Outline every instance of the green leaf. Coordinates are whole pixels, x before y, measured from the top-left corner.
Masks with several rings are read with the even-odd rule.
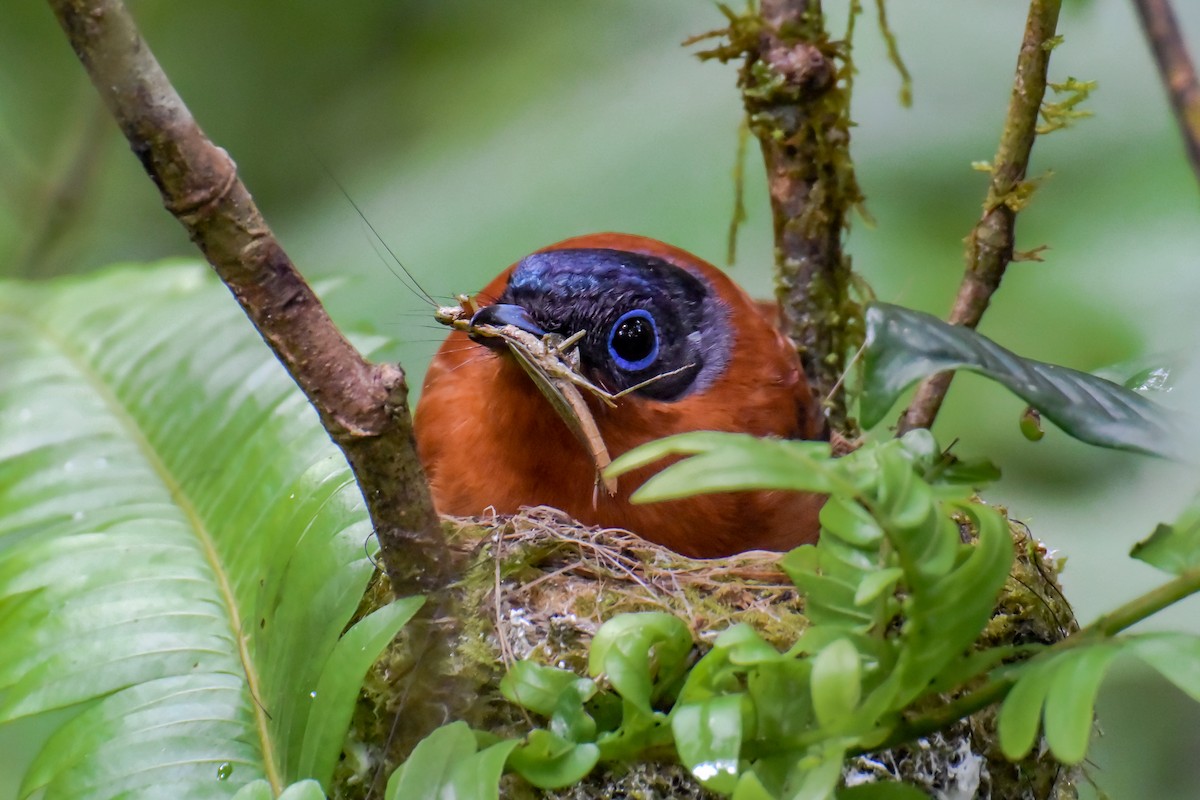
[[[304,399],[205,265],[180,264],[109,270],[84,278],[44,284],[0,283],[0,607],[0,721],[87,703],[84,713],[64,718],[24,780],[29,790],[43,788],[47,800],[135,794],[151,786],[202,787],[209,797],[230,797],[243,786],[265,777],[276,792],[298,778],[313,693],[323,681],[354,681],[329,665],[340,635],[356,608],[373,568],[364,549],[371,530],[356,484]],[[311,751],[322,761],[336,756],[341,743],[331,736]]]
[[[1128,646],[1130,651],[1195,700],[1200,702],[1200,637],[1187,634],[1162,633],[1139,636],[1132,639]]]
[[[861,666],[858,652],[850,641],[841,639],[822,649],[814,659],[811,680],[811,690],[813,706],[818,722],[823,726],[833,726],[845,720],[856,708],[861,697]]]
[[[1055,663],[1046,698],[1043,720],[1046,739],[1055,757],[1062,763],[1077,764],[1085,758],[1094,725],[1094,706],[1099,687],[1112,661],[1120,651],[1119,647],[1106,644],[1077,648],[1062,655]]]
[[[895,567],[869,573],[859,585],[854,598],[855,605],[865,605],[872,602],[884,593],[893,591],[895,586],[904,573],[901,568]]]
[[[321,784],[314,780],[305,780],[293,784],[287,787],[279,796],[278,800],[326,800],[326,796],[321,787]]]
[[[595,691],[595,683],[568,670],[549,667],[527,660],[514,663],[499,683],[501,694],[508,700],[543,716],[550,717],[558,707],[563,694],[573,690],[581,700],[588,700]]]
[[[832,491],[830,463],[832,456],[827,442],[760,439],[745,434],[723,433],[702,431],[671,436],[642,445],[616,459],[605,472],[606,476],[615,477],[673,455],[690,456],[656,473],[631,496],[634,502],[655,502],[706,493],[756,489],[776,489],[828,493]]]
[[[1038,410],[1068,434],[1089,444],[1162,456],[1181,457],[1189,455],[1180,437],[1180,428],[1164,409],[1137,393],[1112,382],[1068,368],[1021,358],[969,328],[950,325],[930,315],[884,303],[871,303],[866,312],[865,380],[861,408],[862,425],[868,429],[879,422],[905,389],[925,377],[947,370],[967,369],[996,380]]]
[[[605,622],[595,634],[589,653],[589,673],[592,677],[607,676],[609,683],[627,701],[648,713],[657,689],[671,684],[681,675],[692,646],[692,637],[687,625],[673,615],[661,612],[639,612],[619,615]]]
[[[453,798],[476,800],[497,800],[498,786],[506,761],[518,744],[517,740],[502,741],[476,753],[476,740],[468,725],[461,721],[442,726],[420,742],[406,761],[389,779],[385,795],[386,800],[447,800]]]
[[[789,776],[789,784],[796,785],[796,789],[785,794],[786,800],[828,800],[834,796],[834,792],[841,777],[842,766],[845,758],[845,747],[838,742],[831,740],[816,748],[808,755],[802,758],[793,776]]]
[[[738,785],[739,758],[743,732],[743,696],[738,694],[720,696],[694,703],[677,705],[671,713],[671,724],[680,760],[708,790],[728,794]]]
[[[313,698],[297,773],[315,778],[322,785],[329,785],[366,673],[385,647],[416,613],[424,602],[423,598],[415,597],[393,602],[375,611],[358,622],[338,641],[320,678]]]
[[[245,785],[233,796],[233,800],[275,800],[270,784],[265,780],[261,779]]]
[[[1148,538],[1136,544],[1131,551],[1131,556],[1166,572],[1177,575],[1191,569],[1200,568],[1200,500],[1193,502],[1180,516],[1176,522],[1170,525],[1160,524]]]
[[[1030,752],[1037,738],[1045,699],[1050,688],[1055,658],[1024,664],[1019,669],[1017,680],[1002,704],[998,720],[998,736],[1002,753],[1011,761],[1021,760]]]
[[[533,785],[545,789],[556,789],[577,783],[588,774],[599,760],[600,750],[595,744],[587,743],[578,744],[558,736],[548,731],[539,729],[531,732],[526,741],[518,745],[509,756],[508,765]]]
[[[758,776],[752,771],[747,771],[741,775],[732,794],[732,800],[777,800],[776,796],[767,790]]]

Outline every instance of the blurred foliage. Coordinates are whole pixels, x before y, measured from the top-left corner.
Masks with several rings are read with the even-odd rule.
[[[312,277],[352,277],[331,307],[342,323],[366,322],[405,344],[397,350],[416,383],[440,337],[425,307],[394,280],[324,166],[341,182],[399,256],[429,290],[443,296],[480,287],[499,269],[538,246],[570,235],[608,228],[657,236],[720,262],[732,206],[731,172],[740,113],[731,68],[697,63],[677,42],[722,23],[713,5],[695,0],[490,3],[479,0],[363,2],[349,6],[275,0],[191,3],[133,0],[145,34],[209,135],[229,151],[295,260]],[[1036,144],[1033,174],[1054,170],[1018,223],[1019,249],[1048,245],[1044,263],[1015,263],[981,329],[1022,355],[1086,370],[1156,352],[1193,349],[1200,286],[1197,190],[1131,9],[1125,3],[1068,3],[1050,79],[1096,80],[1100,86],[1084,104],[1095,116]],[[875,228],[855,221],[849,250],[881,299],[944,315],[961,273],[961,240],[977,217],[986,181],[969,163],[992,158],[1008,94],[1025,10],[1022,3],[964,2],[893,5],[889,21],[914,81],[912,109],[901,109],[884,42],[864,20],[857,40],[854,151]],[[101,264],[189,253],[191,248],[96,103],[46,6],[34,2],[8,4],[0,31],[0,275],[86,271]],[[1129,567],[1124,554],[1136,534],[1174,516],[1195,490],[1198,476],[1186,469],[1073,444],[1052,427],[1040,443],[1028,443],[1019,432],[1020,403],[965,375],[956,381],[938,428],[940,440],[962,437],[958,452],[985,454],[1005,467],[1005,479],[992,493],[1069,560],[1064,580],[1082,620],[1154,584],[1153,571]],[[1140,752],[1195,740],[1195,721],[1169,701],[1151,715],[1139,698],[1126,713],[1118,705],[1132,690],[1100,698],[1117,720],[1144,713],[1164,742],[1112,723],[1100,750],[1100,780],[1156,797],[1192,797],[1196,786]],[[759,294],[768,290],[771,241],[762,179],[751,161],[737,279]],[[1200,42],[1200,5],[1176,3],[1188,40]],[[1193,367],[1173,394],[1182,406],[1200,384]],[[1173,620],[1196,629],[1194,603]]]

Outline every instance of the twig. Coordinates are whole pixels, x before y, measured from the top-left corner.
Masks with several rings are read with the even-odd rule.
[[[1200,181],[1200,82],[1180,32],[1179,25],[1168,0],[1134,0],[1145,33],[1155,58],[1162,80],[1168,92],[1171,104],[1183,136],[1186,150],[1196,177]]]
[[[949,318],[950,323],[973,328],[977,326],[1013,257],[1015,223],[1045,91],[1047,71],[1062,0],[1032,0],[1017,64],[1015,80],[1001,139],[992,165],[991,178],[982,216],[967,238],[965,274]],[[954,373],[942,373],[923,381],[900,423],[900,433],[931,426],[936,418]]]
[[[1200,591],[1200,569],[1193,569],[1100,617],[1085,628],[1039,653],[1035,658],[1049,658],[1066,650],[1113,637],[1169,606]],[[909,720],[897,727],[877,749],[892,747],[942,730],[955,722],[1003,699],[1016,683],[1011,677],[993,679],[976,689],[919,717]]]
[[[380,542],[383,563],[396,594],[428,593],[442,587],[449,576],[449,555],[416,454],[404,375],[398,366],[368,363],[344,338],[268,228],[226,152],[209,142],[172,86],[120,0],[48,0],[51,7],[104,102],[163,197],[165,206],[183,225],[268,344],[319,413],[322,424],[345,455],[359,483]]]

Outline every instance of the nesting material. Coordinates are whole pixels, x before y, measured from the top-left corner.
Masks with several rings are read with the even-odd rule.
[[[403,733],[459,718],[479,729],[520,736],[532,722],[499,695],[497,685],[507,665],[524,657],[584,673],[590,639],[604,620],[620,613],[651,610],[674,613],[690,625],[698,658],[717,634],[736,622],[748,623],[781,651],[807,626],[801,597],[777,565],[777,553],[753,552],[717,560],[691,560],[623,531],[585,528],[554,509],[536,508],[508,518],[446,520],[446,531],[462,559],[463,577],[450,597],[441,603],[435,622],[407,630],[377,662],[361,696],[335,786],[336,797],[365,798],[368,785],[379,784],[413,743]],[[984,711],[946,732],[907,746],[849,761],[843,778],[847,785],[897,779],[915,783],[937,799],[1066,800],[1075,796],[1076,771],[1061,767],[1043,752],[1014,765],[1003,758],[995,740],[995,711]],[[1076,622],[1059,588],[1053,562],[1021,523],[1011,522],[1018,560],[982,639],[984,644],[1054,642],[1076,629]],[[637,798],[641,800],[711,797],[681,766],[666,761],[608,768],[601,764],[580,786],[552,792],[535,790],[516,779],[505,778],[502,798]],[[387,598],[386,582],[380,579],[364,602],[364,613]]]

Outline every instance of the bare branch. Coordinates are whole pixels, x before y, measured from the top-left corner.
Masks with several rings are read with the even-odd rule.
[[[1055,44],[1055,33],[1062,0],[1032,0],[1017,64],[1015,80],[1001,139],[991,170],[991,178],[982,216],[967,238],[966,270],[949,319],[951,323],[972,328],[977,326],[1013,257],[1016,215],[1028,187],[1025,179],[1045,91],[1050,52]],[[923,382],[900,423],[900,432],[933,425],[954,373],[942,373]]]
[[[120,0],[48,0],[98,92],[163,197],[165,206],[182,224],[241,305],[248,317],[319,413],[323,425],[347,457],[365,499],[380,542],[385,567],[397,594],[425,593],[441,587],[448,575],[448,553],[416,453],[403,373],[397,366],[369,364],[344,338],[268,228],[228,155],[209,141],[171,85]]]
[[[1196,177],[1200,181],[1200,82],[1180,32],[1179,25],[1168,0],[1133,0],[1143,27],[1184,139],[1186,151]]]

